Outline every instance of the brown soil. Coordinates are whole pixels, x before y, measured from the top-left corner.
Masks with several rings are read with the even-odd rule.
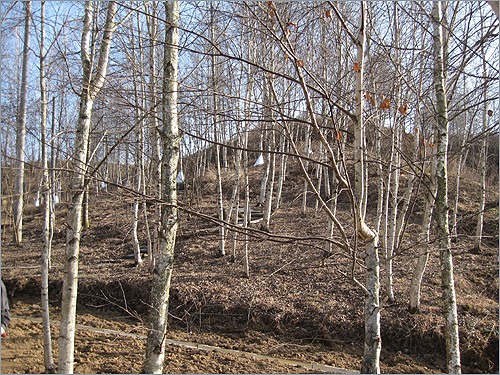
[[[249,245],[251,277],[244,277],[243,242],[238,242],[234,262],[231,261],[232,245],[228,246],[228,256],[218,257],[216,232],[212,223],[193,214],[182,211],[170,301],[170,338],[350,369],[359,370],[363,351],[363,294],[348,278],[350,263],[339,254],[326,257],[320,242],[303,238],[325,234],[326,217],[310,208],[307,217],[300,216],[300,179],[291,178],[287,180],[285,203],[272,217],[271,233],[303,237],[300,241],[276,242],[255,238]],[[137,267],[126,256],[131,253],[131,201],[116,192],[91,196],[91,228],[83,233],[81,246],[78,309],[78,324],[144,334],[151,279],[145,264]],[[409,282],[418,250],[417,236],[421,213],[418,200],[409,221],[401,255],[395,259],[394,270],[395,302],[385,301],[381,315],[382,329],[382,348],[381,368],[383,373],[445,373],[445,354],[438,254],[433,250],[424,279],[421,313],[413,315],[407,312]],[[473,243],[469,236],[475,221],[471,199],[460,213],[459,239],[454,245],[454,259],[460,326],[463,373],[498,373],[498,206],[488,209],[485,227],[489,239],[480,252],[471,251]],[[25,214],[24,244],[18,248],[11,243],[11,228],[2,221],[2,278],[8,288],[13,316],[41,316],[39,297],[42,211],[28,204]],[[76,334],[75,373],[136,373],[140,371],[145,345],[144,340],[80,330]],[[305,368],[288,366],[267,360],[257,360],[231,354],[172,346],[167,347],[165,373],[287,373],[308,372]],[[44,371],[41,324],[13,318],[6,339],[2,340],[2,373],[40,373]],[[58,204],[50,277],[51,319],[59,320],[65,234],[64,225],[67,206]],[[201,193],[191,195],[189,190],[179,196],[187,208],[194,209],[185,202],[196,203],[198,211],[215,216],[215,203],[210,196],[199,203]],[[341,198],[339,209],[343,222],[348,223],[347,203]],[[57,363],[57,327],[53,327],[53,345]],[[362,281],[362,269],[357,267],[355,276]],[[466,194],[474,195],[473,184]]]

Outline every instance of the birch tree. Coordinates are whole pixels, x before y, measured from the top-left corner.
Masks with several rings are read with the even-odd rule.
[[[159,197],[161,190],[161,164],[160,160],[161,146],[161,142],[158,130],[158,119],[156,107],[156,58],[155,60],[156,51],[158,22],[156,16],[157,6],[157,2],[153,1],[151,4],[147,5],[147,9],[150,13],[146,18],[148,33],[150,39],[149,54],[149,79],[148,86],[150,94],[149,97],[150,124],[151,131],[150,135],[152,146],[152,160],[151,164],[152,174],[152,182],[155,187],[155,193]],[[158,235],[161,226],[160,219],[160,205],[155,202],[154,206],[153,229],[152,227],[153,236],[152,247],[148,245],[148,269],[152,272],[154,268],[154,253],[158,253]]]
[[[484,96],[484,100],[482,122],[482,127],[483,139],[481,140],[479,162],[480,184],[480,194],[478,214],[476,228],[474,249],[476,253],[481,253],[481,246],[483,231],[484,213],[486,197],[486,170],[487,148],[487,142],[488,138],[486,133],[488,126],[488,83],[485,78]],[[484,43],[482,46],[482,60],[483,76],[487,77],[486,62],[486,57],[484,47]],[[483,28],[481,28],[481,33],[483,33]]]
[[[73,160],[74,171],[71,181],[71,188],[73,192],[67,217],[66,247],[62,296],[61,319],[59,342],[58,373],[72,374],[74,363],[74,348],[78,271],[79,250],[82,225],[82,204],[85,187],[85,180],[84,176],[87,168],[87,151],[93,105],[97,95],[104,85],[107,69],[112,36],[115,29],[115,17],[117,9],[117,3],[112,1],[108,3],[107,13],[97,66],[93,75],[92,62],[90,57],[91,41],[91,32],[93,13],[93,3],[88,0],[85,4],[84,22],[81,43],[81,56],[83,71],[83,83],[80,95],[80,105],[77,123],[75,143],[75,152]]]
[[[163,368],[165,345],[164,338],[167,327],[170,285],[173,267],[174,251],[178,224],[176,202],[177,204],[177,190],[176,186],[177,168],[179,156],[180,139],[178,127],[177,96],[177,91],[179,31],[179,4],[176,0],[172,2],[165,2],[166,24],[164,50],[164,67],[162,108],[163,112],[163,124],[160,134],[163,146],[162,165],[162,195],[161,220],[162,226],[159,236],[159,252],[156,256],[151,293],[151,304],[149,320],[149,327],[145,357],[143,368],[144,373],[162,373]]]
[[[222,139],[219,111],[219,100],[217,91],[218,89],[217,81],[218,77],[217,66],[217,60],[214,49],[216,41],[215,32],[215,11],[213,2],[210,2],[210,40],[212,44],[210,47],[211,66],[211,85],[213,101],[213,123],[215,147],[216,178],[217,182],[217,199],[218,217],[221,222],[224,222],[224,206],[221,171],[221,148],[220,144]],[[221,256],[225,256],[226,253],[225,248],[226,227],[221,224],[219,227],[219,252]]]
[[[446,85],[444,60],[446,47],[443,43],[443,13],[441,1],[434,1],[432,13],[433,35],[434,40],[433,49],[434,60],[433,79],[436,98],[436,119],[435,124],[437,161],[436,168],[436,177],[437,189],[435,201],[436,222],[441,265],[443,297],[444,301],[446,347],[447,359],[447,369],[449,373],[461,373],[461,369],[456,298],[454,283],[453,265],[448,222],[448,201],[447,197],[448,181],[447,173],[448,143],[448,124],[447,101],[445,91]]]
[[[23,223],[24,193],[24,173],[26,134],[27,95],[29,53],[30,43],[31,7],[31,1],[24,3],[25,9],[24,32],[24,41],[22,67],[21,88],[16,120],[16,152],[14,190],[14,198],[12,203],[14,224],[14,240],[17,245],[21,245],[23,233],[22,229]]]
[[[40,123],[42,163],[42,193],[44,201],[44,207],[43,242],[41,260],[41,298],[43,333],[44,359],[45,369],[46,373],[55,373],[55,367],[52,354],[52,344],[50,328],[49,309],[48,279],[50,252],[51,248],[52,236],[51,226],[53,222],[51,208],[52,201],[49,184],[47,148],[47,110],[48,106],[47,97],[45,62],[45,51],[44,47],[45,39],[45,0],[41,2],[40,36],[40,102],[41,106],[40,111]]]

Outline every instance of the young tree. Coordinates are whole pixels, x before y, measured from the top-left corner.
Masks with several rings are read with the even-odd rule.
[[[165,347],[164,337],[167,328],[170,284],[172,273],[176,235],[178,227],[177,208],[177,193],[176,182],[180,140],[178,125],[177,103],[179,39],[179,5],[177,1],[165,2],[166,23],[164,53],[163,102],[163,125],[160,133],[163,145],[162,168],[162,195],[161,220],[162,226],[159,236],[159,252],[156,256],[151,293],[149,327],[145,357],[143,368],[144,373],[162,373]]]
[[[84,21],[81,44],[81,55],[83,70],[83,84],[80,96],[80,105],[77,123],[75,143],[74,170],[71,182],[72,195],[67,217],[67,225],[66,246],[61,314],[61,321],[59,341],[58,373],[72,374],[74,361],[74,344],[78,274],[78,265],[80,240],[82,225],[82,204],[85,187],[85,173],[87,169],[87,151],[93,105],[97,95],[104,84],[106,75],[111,41],[115,28],[115,17],[117,9],[117,2],[109,1],[107,13],[97,66],[93,75],[92,62],[90,58],[91,38],[91,30],[93,14],[93,4],[89,0],[85,4]]]
[[[447,186],[448,181],[447,172],[448,146],[448,123],[447,102],[445,90],[446,86],[446,75],[444,63],[446,46],[443,34],[443,10],[441,1],[434,1],[432,13],[433,35],[434,40],[433,49],[434,60],[433,79],[436,98],[436,118],[435,125],[437,162],[436,167],[436,177],[437,189],[435,201],[436,224],[439,243],[445,316],[445,329],[447,360],[447,368],[450,373],[461,373],[461,369],[458,326],[458,319],[454,281],[452,255],[449,236]]]
[[[49,310],[48,278],[50,254],[52,238],[52,233],[51,226],[53,223],[51,206],[52,202],[51,191],[49,184],[47,149],[47,106],[48,108],[46,83],[45,58],[46,56],[44,47],[45,39],[45,0],[41,2],[40,36],[40,100],[41,108],[40,124],[42,156],[42,193],[44,201],[44,207],[43,243],[41,259],[41,300],[43,327],[44,363],[46,373],[55,373],[55,367],[52,354],[52,347],[50,327]]]
[[[26,134],[27,97],[29,51],[30,39],[31,11],[31,1],[24,3],[25,9],[25,21],[24,42],[22,66],[22,72],[20,98],[17,114],[16,123],[16,152],[14,190],[14,199],[12,203],[13,207],[14,231],[14,240],[17,245],[21,245],[22,241],[22,235],[24,199],[24,173]]]

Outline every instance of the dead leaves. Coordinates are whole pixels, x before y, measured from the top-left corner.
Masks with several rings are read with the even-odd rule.
[[[385,110],[386,109],[390,109],[390,101],[386,98],[384,98],[379,106],[379,109]]]
[[[355,72],[360,72],[360,69],[359,64],[360,63],[356,62],[354,64],[353,70],[357,71]]]
[[[276,11],[276,7],[273,1],[268,1],[266,2],[268,7],[275,11]]]
[[[401,114],[406,115],[407,113],[408,108],[409,108],[407,104],[403,104],[405,105],[400,106],[398,110]]]

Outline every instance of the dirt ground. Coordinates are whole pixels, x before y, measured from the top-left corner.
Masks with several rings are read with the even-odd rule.
[[[350,262],[338,253],[326,255],[322,244],[313,238],[325,234],[326,218],[321,212],[315,213],[312,203],[305,217],[300,214],[299,194],[302,180],[290,178],[287,182],[283,207],[272,216],[270,232],[301,238],[294,241],[266,241],[265,236],[252,239],[249,246],[250,278],[245,277],[242,235],[239,235],[233,261],[232,241],[228,241],[228,256],[218,256],[216,231],[213,223],[194,214],[190,210],[216,215],[215,202],[199,193],[182,192],[179,198],[185,209],[181,214],[170,300],[170,326],[168,338],[355,370],[359,370],[363,351],[363,294],[349,279]],[[145,333],[151,277],[145,264],[136,267],[128,256],[132,253],[131,230],[131,198],[115,192],[91,194],[91,227],[82,234],[78,305],[78,324],[129,332]],[[422,312],[414,315],[407,312],[409,283],[419,247],[418,234],[422,203],[417,201],[407,227],[401,253],[394,261],[395,302],[384,301],[381,317],[382,329],[381,371],[385,373],[441,373],[446,371],[439,260],[433,244],[422,290]],[[465,185],[460,212],[459,238],[453,245],[463,373],[498,373],[498,258],[498,204],[487,210],[485,224],[487,237],[482,252],[471,251],[474,226],[474,184]],[[2,278],[9,292],[13,316],[41,316],[39,297],[42,211],[28,204],[25,214],[25,234],[23,247],[13,246],[10,225],[2,220]],[[136,373],[140,371],[145,344],[143,339],[104,334],[81,329],[76,334],[75,373]],[[246,356],[167,345],[165,373],[305,373],[307,368],[285,365],[269,360],[257,360]],[[13,318],[6,339],[2,340],[2,373],[43,373],[41,324]],[[65,235],[66,204],[58,204],[50,276],[51,320],[59,320]],[[53,347],[57,363],[57,327],[53,327]],[[363,281],[362,268],[357,266],[355,276]],[[339,204],[340,214],[348,207],[341,198]],[[498,200],[498,194],[490,192],[489,201]],[[141,241],[145,242],[144,227],[141,223]]]

